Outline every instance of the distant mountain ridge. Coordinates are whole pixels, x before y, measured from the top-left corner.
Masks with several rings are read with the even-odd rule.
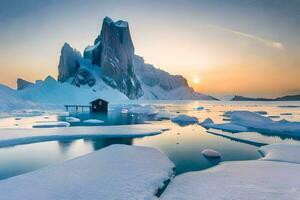
[[[104,83],[126,95],[130,99],[142,99],[147,100],[158,99],[181,100],[217,100],[207,95],[196,92],[188,85],[187,81],[183,76],[177,75],[172,75],[167,72],[156,68],[152,65],[145,63],[142,57],[135,55],[134,50],[134,46],[131,37],[128,22],[122,20],[115,22],[108,17],[105,17],[102,24],[102,28],[100,34],[95,40],[93,45],[86,47],[82,56],[77,50],[72,48],[69,44],[65,43],[62,49],[58,69],[59,70],[58,77],[58,82],[68,82],[73,85],[80,87],[90,87],[88,88],[100,87],[99,83]]]
[[[254,98],[239,96],[235,96],[230,100],[233,101],[300,101],[300,94],[298,95],[291,95],[275,98],[274,99],[270,98]]]

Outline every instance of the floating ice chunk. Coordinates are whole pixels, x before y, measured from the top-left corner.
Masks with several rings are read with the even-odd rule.
[[[171,121],[180,125],[183,126],[191,124],[198,123],[198,119],[196,117],[192,117],[187,115],[182,114],[180,115],[179,115],[175,117],[171,118]]]
[[[280,108],[300,108],[300,106],[294,105],[285,105],[281,106],[277,106]]]
[[[121,109],[121,113],[124,114],[126,114],[130,111],[127,109]]]
[[[262,115],[266,115],[269,114],[265,111],[255,111],[255,113]]]
[[[85,123],[89,123],[94,124],[104,123],[104,121],[96,119],[90,119],[82,121]]]
[[[208,118],[207,119],[200,123],[199,124],[205,128],[207,129],[211,128],[225,131],[230,132],[245,132],[249,130],[246,127],[238,125],[233,123],[229,123],[215,124],[212,119]]]
[[[95,152],[75,159],[69,160],[57,165],[40,169],[32,172],[7,179],[0,182],[0,191],[2,191],[1,198],[7,200],[33,200],[52,199],[75,200],[110,199],[126,199],[130,200],[137,199],[155,199],[155,195],[158,190],[163,187],[164,183],[172,177],[174,164],[162,153],[154,148],[122,145],[112,145]]]
[[[204,156],[210,158],[220,158],[221,156],[222,155],[218,152],[212,149],[205,149],[200,153]]]
[[[264,157],[260,159],[263,160],[280,161],[287,162],[296,163],[300,164],[300,156],[299,158],[300,152],[300,145],[298,144],[271,144],[262,147],[259,149],[260,151],[264,156]]]
[[[186,173],[175,177],[168,186],[160,199],[163,200],[180,200],[178,199],[198,200],[203,197],[208,197],[204,199],[217,200],[222,200],[226,199],[231,200],[251,199],[260,200],[279,200],[283,199],[296,200],[300,199],[300,192],[299,188],[300,182],[300,165],[291,163],[267,161],[255,161],[246,161],[226,162],[210,169],[194,172]]]
[[[65,120],[69,122],[80,122],[80,119],[73,117],[66,117],[66,119]]]
[[[204,107],[200,106],[193,109],[199,111],[204,110]]]
[[[55,122],[44,122],[32,124],[34,125],[31,127],[36,128],[46,128],[61,127],[66,127],[70,126],[70,123],[63,121],[59,121]]]
[[[270,118],[275,119],[280,118],[280,116],[276,116],[272,115],[274,116],[267,116]]]
[[[21,120],[23,118],[19,117],[15,117],[15,120]]]
[[[294,114],[291,113],[282,113],[279,115],[286,115],[289,116]]]
[[[134,114],[152,115],[154,115],[158,113],[157,109],[154,107],[150,105],[138,105],[136,106],[135,106],[129,109],[129,113]]]
[[[171,113],[167,112],[163,111],[165,112],[159,112],[156,116],[155,114],[155,119],[158,120],[168,120],[172,118],[173,117],[175,116]]]
[[[286,120],[284,121],[274,121],[271,119],[267,117],[259,115],[255,113],[248,111],[235,111],[230,113],[230,115],[232,123],[252,129],[259,132],[263,132],[275,134],[286,135],[295,136],[299,136],[300,134],[300,122],[290,122]]]

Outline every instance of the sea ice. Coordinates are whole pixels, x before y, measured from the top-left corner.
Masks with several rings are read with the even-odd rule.
[[[70,123],[63,121],[59,121],[55,122],[42,122],[33,124],[33,126],[31,127],[36,128],[46,128],[61,127],[66,127],[70,126]]]
[[[90,139],[100,137],[139,137],[155,135],[162,133],[162,130],[169,128],[163,125],[147,124],[143,124],[141,125],[130,125],[108,126],[101,126],[101,128],[94,126],[84,126],[70,127],[48,128],[10,128],[4,128],[0,129],[0,147],[7,146],[22,144],[26,144],[47,141],[67,139]]]
[[[82,121],[85,123],[89,123],[94,124],[104,123],[104,121],[96,119],[90,119]]]
[[[206,157],[211,158],[220,158],[221,156],[222,155],[218,152],[212,149],[205,149],[200,153]]]
[[[267,117],[259,115],[255,113],[248,111],[234,111],[230,113],[231,122],[238,125],[243,126],[256,131],[261,132],[284,135],[295,136],[299,136],[300,134],[300,122],[291,122],[286,120],[282,121],[274,121],[271,119]]]
[[[48,200],[52,199],[75,200],[117,199],[126,199],[130,200],[145,199],[156,199],[155,195],[159,189],[164,186],[164,182],[172,177],[174,164],[162,153],[154,148],[122,145],[112,145],[90,154],[66,161],[57,165],[44,168],[25,174],[0,181],[1,199],[10,200]]]
[[[182,114],[180,115],[179,115],[175,117],[171,118],[171,121],[178,124],[182,126],[191,124],[198,123],[198,119],[196,117],[192,117],[187,115]]]
[[[226,199],[231,200],[253,200],[280,200],[285,199],[292,200],[296,200],[300,199],[300,172],[300,165],[298,164],[281,162],[265,161],[256,160],[254,161],[244,161],[226,162],[206,170],[186,173],[175,177],[168,186],[160,198],[163,200],[181,200],[185,199],[192,200],[198,200],[202,198],[212,200],[222,200]]]
[[[284,162],[296,163],[300,164],[300,156],[299,158],[300,152],[300,145],[298,144],[281,144],[277,143],[279,144],[272,144],[264,146],[259,149],[260,151],[264,156],[261,160],[281,161]]]
[[[207,119],[200,123],[199,124],[205,128],[207,129],[211,128],[235,133],[236,132],[245,132],[249,130],[246,127],[237,125],[238,124],[230,123],[226,123],[216,124],[209,118],[207,118]]]
[[[80,119],[73,117],[66,117],[66,119],[65,120],[69,122],[80,122]]]

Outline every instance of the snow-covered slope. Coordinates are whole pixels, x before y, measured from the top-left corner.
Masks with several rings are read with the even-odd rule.
[[[167,72],[160,69],[155,68],[153,65],[145,63],[143,58],[139,56],[135,56],[134,63],[135,71],[139,80],[140,80],[144,94],[140,99],[149,100],[157,99],[164,100],[218,100],[214,98],[197,92],[196,92],[188,85],[187,81],[183,76],[179,75],[172,75]]]
[[[71,85],[68,83],[61,83],[56,81],[56,80],[49,76],[41,83],[25,89],[19,92],[18,95],[23,99],[29,100],[33,102],[44,104],[64,105],[65,104],[83,104],[83,105],[87,104],[91,101],[99,98],[111,101],[118,100],[127,100],[128,98],[124,95],[118,91],[108,86],[103,82],[99,82],[92,87],[78,87]]]
[[[0,84],[0,111],[8,111],[21,109],[25,108],[26,109],[30,109],[35,107],[37,106],[33,103],[29,101],[19,98],[18,93],[17,91],[10,88],[4,85]]]

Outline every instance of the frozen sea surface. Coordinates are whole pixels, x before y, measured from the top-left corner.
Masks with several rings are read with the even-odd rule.
[[[68,114],[64,112],[55,113],[46,111],[32,111],[8,113],[2,113],[0,121],[0,129],[15,129],[32,128],[33,124],[50,122],[67,121],[68,117],[72,117],[78,119],[73,122],[69,122],[71,127],[84,126],[97,126],[100,130],[102,126],[125,125],[151,123],[159,127],[167,127],[170,129],[158,135],[141,137],[133,137],[121,138],[117,136],[79,139],[76,140],[67,138],[58,140],[37,143],[12,146],[0,148],[0,179],[8,178],[77,157],[97,150],[113,144],[141,145],[144,146],[154,147],[165,153],[176,166],[176,174],[178,175],[186,172],[202,170],[219,164],[223,161],[256,160],[263,157],[258,150],[260,146],[254,145],[257,142],[265,144],[276,143],[299,143],[298,138],[268,133],[250,132],[236,133],[224,132],[223,136],[220,134],[210,134],[208,130],[197,124],[182,126],[172,122],[170,118],[180,115],[186,115],[197,118],[201,122],[208,118],[212,119],[215,124],[229,123],[225,112],[231,111],[244,110],[254,112],[260,111],[266,113],[264,116],[279,116],[278,121],[284,119],[291,121],[300,121],[300,109],[296,106],[300,106],[300,102],[244,102],[190,101],[151,101],[139,102],[133,101],[131,102],[122,104],[110,105],[108,115],[81,113],[76,113],[72,112]],[[200,152],[205,149],[213,149],[217,151],[222,155],[221,159],[211,159],[204,157]],[[98,124],[91,124],[82,122],[89,119],[97,119],[105,122]],[[201,111],[194,109],[198,107],[205,107]],[[282,113],[291,113],[291,115],[279,115]],[[130,110],[133,112],[122,112],[122,110]],[[225,135],[234,137],[223,137]],[[106,135],[111,134],[107,131]],[[55,130],[60,128],[52,128]]]

